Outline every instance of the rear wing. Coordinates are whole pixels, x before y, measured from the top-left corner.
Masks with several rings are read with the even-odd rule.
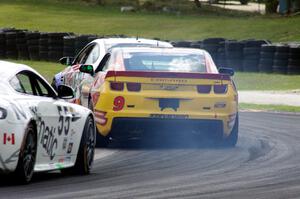
[[[145,71],[108,71],[105,78],[116,77],[135,77],[154,78],[179,78],[196,79],[200,79],[219,80],[226,80],[230,81],[231,79],[230,75],[225,74],[209,73],[196,73],[170,72],[161,72],[153,71],[149,72]]]

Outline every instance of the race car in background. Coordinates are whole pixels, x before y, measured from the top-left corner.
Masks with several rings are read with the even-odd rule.
[[[235,146],[238,138],[238,95],[233,81],[231,77],[234,73],[233,69],[225,68],[217,69],[211,57],[206,51],[198,49],[176,48],[142,47],[138,48],[132,47],[115,48],[104,57],[98,68],[94,71],[90,65],[82,65],[79,70],[95,77],[94,82],[89,94],[89,108],[94,111],[96,124],[98,131],[97,142],[102,142],[105,146],[108,142],[108,138],[123,139],[128,139],[132,137],[143,136],[143,133],[153,133],[155,128],[161,129],[166,128],[179,129],[183,127],[184,132],[193,132],[199,139],[204,136],[227,146]]]
[[[92,82],[93,82],[93,78],[79,71],[79,67],[82,65],[88,65],[92,66],[94,70],[98,67],[102,59],[107,52],[116,47],[138,47],[153,46],[168,47],[172,47],[171,43],[156,40],[136,38],[103,38],[101,39],[97,39],[91,42],[84,47],[78,54],[75,58],[69,57],[65,57],[60,60],[61,63],[68,66],[63,71],[56,74],[53,79],[52,86],[56,89],[59,85],[63,84],[67,85],[73,88],[75,92],[75,97],[73,100],[76,104],[80,104],[87,107],[88,103],[87,99],[89,90]]]
[[[71,172],[82,174],[88,174],[91,169],[93,161],[96,137],[96,130],[94,122],[94,116],[90,110],[78,105],[66,102],[63,99],[73,98],[73,90],[69,87],[62,85],[58,86],[58,93],[47,83],[45,79],[34,70],[28,66],[9,62],[0,61],[0,147],[0,173],[15,173],[17,182],[28,183],[31,179],[34,172],[40,172],[54,170],[60,170],[64,172]]]

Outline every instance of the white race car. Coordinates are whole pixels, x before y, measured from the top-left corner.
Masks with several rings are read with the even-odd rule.
[[[31,68],[25,65],[17,64],[8,62],[0,61],[0,166],[0,173],[14,173],[17,180],[27,184],[30,181],[34,172],[57,170],[81,174],[88,174],[92,166],[94,156],[96,132],[93,113],[89,109],[73,104],[67,102],[63,99],[73,98],[73,89],[64,85],[60,85],[57,92],[53,89],[41,75]]]

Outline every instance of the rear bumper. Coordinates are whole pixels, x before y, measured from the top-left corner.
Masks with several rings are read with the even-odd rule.
[[[214,139],[218,139],[223,137],[223,124],[222,120],[190,119],[172,119],[148,118],[114,118],[112,124],[112,128],[109,136],[113,138],[120,139],[147,137],[159,136],[161,134],[184,136],[190,135],[203,136]]]

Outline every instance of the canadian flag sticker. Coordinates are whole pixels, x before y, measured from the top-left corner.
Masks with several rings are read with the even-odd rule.
[[[4,133],[3,139],[3,143],[4,145],[9,144],[14,145],[15,143],[15,137],[14,133],[10,134],[6,133]]]

